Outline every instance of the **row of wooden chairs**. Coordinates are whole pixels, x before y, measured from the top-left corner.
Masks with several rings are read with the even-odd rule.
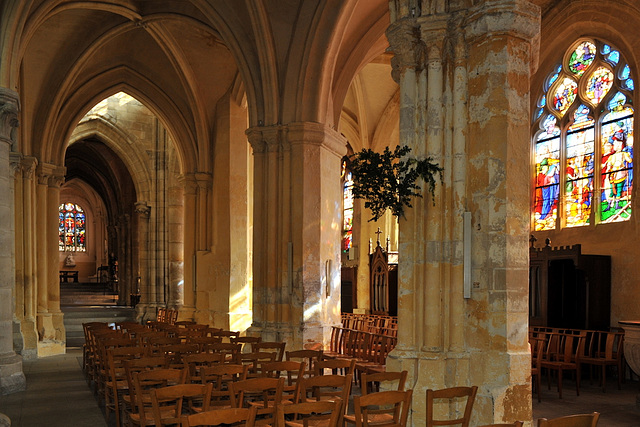
[[[324,353],[324,358],[341,358],[354,359],[356,362],[356,370],[359,372],[383,372],[386,368],[386,360],[388,355],[395,347],[397,343],[397,337],[372,333],[360,330],[337,327],[333,326],[330,341],[330,349]]]
[[[369,314],[342,313],[342,327],[356,330],[397,337],[397,316],[392,316]]]
[[[570,371],[574,373],[576,381],[576,392],[579,396],[580,383],[582,376],[582,365],[588,365],[590,369],[590,380],[593,381],[593,367],[600,367],[600,381],[603,392],[606,391],[606,368],[613,365],[617,370],[618,389],[622,388],[621,383],[624,377],[624,358],[623,354],[624,332],[615,331],[572,330],[531,327],[529,339],[532,353],[532,377],[537,390],[538,399],[540,402],[540,380],[543,369],[547,371],[548,387],[551,386],[551,374],[555,372],[557,376],[557,386],[559,395],[562,399],[562,381],[564,372]]]
[[[178,316],[178,311],[179,310],[159,307],[157,307],[156,321],[162,323],[175,324],[177,320]]]

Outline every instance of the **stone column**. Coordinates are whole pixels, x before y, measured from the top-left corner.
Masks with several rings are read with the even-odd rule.
[[[254,151],[254,289],[254,322],[251,329],[270,340],[287,340],[292,348],[320,347],[327,343],[331,325],[340,323],[340,251],[341,207],[340,161],[346,152],[346,142],[337,132],[321,124],[304,122],[280,126],[248,129],[248,136]]]
[[[14,236],[11,231],[12,227],[2,227],[0,231],[0,264],[4,273],[0,278],[0,394],[6,394],[24,390],[26,386],[26,382],[22,367],[22,357],[16,354],[13,347],[12,319],[14,311],[12,294],[15,284],[14,267]],[[17,93],[4,88],[0,88],[0,218],[5,218],[5,222],[11,221],[14,200],[11,193],[11,170],[9,161],[11,148],[16,142],[16,129],[18,125],[19,97]]]
[[[144,201],[135,202],[135,212],[138,216],[138,228],[137,232],[139,245],[139,249],[138,256],[139,256],[138,265],[139,269],[136,275],[140,277],[141,295],[141,301],[136,307],[139,320],[155,320],[156,312],[156,301],[155,288],[151,283],[151,275],[149,269],[149,230],[149,220],[151,211],[151,207]]]
[[[481,385],[475,405],[472,425],[531,419],[530,362],[527,344],[527,310],[529,201],[529,97],[530,65],[537,54],[535,44],[539,30],[539,9],[525,0],[487,0],[472,8],[461,9],[423,2],[424,9],[409,1],[398,0],[391,3],[393,22],[387,32],[394,58],[394,77],[400,86],[400,145],[409,145],[417,156],[430,156],[444,168],[444,183],[437,187],[434,206],[428,193],[414,204],[400,224],[399,305],[399,344],[387,362],[391,370],[406,369],[410,372],[410,387],[414,387],[413,425],[425,423],[424,389],[464,385]],[[464,245],[463,214],[471,211],[472,291],[470,299],[463,298],[463,259]],[[443,413],[456,408],[437,408]]]
[[[182,310],[189,316],[195,312],[196,302],[196,294],[194,290],[196,283],[196,276],[195,272],[196,264],[197,242],[198,224],[197,205],[197,193],[198,187],[196,178],[192,173],[184,176],[180,179],[183,185],[184,191],[184,274]]]
[[[51,172],[48,180],[46,212],[47,220],[46,246],[47,256],[47,308],[50,315],[54,334],[53,339],[55,343],[52,347],[49,354],[60,354],[66,352],[65,339],[66,335],[63,320],[63,314],[60,309],[59,254],[59,210],[60,188],[64,180],[65,168],[51,165]]]
[[[16,212],[15,218],[16,238],[15,252],[16,256],[16,286],[22,286],[24,298],[23,313],[23,319],[21,323],[21,330],[24,344],[22,354],[24,360],[37,357],[38,336],[36,328],[37,299],[36,278],[37,273],[35,261],[36,257],[34,206],[34,177],[37,161],[35,157],[27,156],[21,158],[20,167],[16,174],[16,192],[15,196]],[[21,307],[17,305],[17,310]]]

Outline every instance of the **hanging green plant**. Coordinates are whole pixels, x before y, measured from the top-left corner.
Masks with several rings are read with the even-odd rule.
[[[387,146],[382,154],[369,149],[364,149],[350,157],[351,162],[350,166],[353,176],[353,197],[366,200],[364,206],[372,211],[373,217],[368,221],[376,221],[389,209],[398,219],[405,216],[404,211],[405,207],[411,207],[411,197],[423,197],[419,192],[421,188],[416,182],[419,177],[427,183],[434,205],[435,201],[434,194],[437,174],[442,182],[443,169],[429,157],[421,160],[405,156],[410,152],[412,148],[406,146],[396,146],[392,153]]]

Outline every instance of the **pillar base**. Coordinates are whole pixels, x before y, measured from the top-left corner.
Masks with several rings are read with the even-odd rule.
[[[66,341],[50,340],[38,341],[37,356],[40,357],[45,357],[63,354],[67,353],[66,352]]]
[[[38,336],[36,329],[36,324],[35,319],[24,318],[20,323],[20,328],[22,336],[23,347],[20,353],[24,360],[33,360],[37,358]]]
[[[12,352],[5,355],[0,356],[0,395],[3,395],[26,390],[26,379],[22,369],[22,357]]]

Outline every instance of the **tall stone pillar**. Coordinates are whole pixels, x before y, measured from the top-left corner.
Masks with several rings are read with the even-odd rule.
[[[198,187],[196,178],[193,174],[189,174],[180,178],[184,189],[184,275],[184,279],[182,291],[182,309],[187,316],[194,315],[196,304],[196,294],[195,289],[197,285],[196,262],[196,258],[198,249],[197,244],[197,236],[199,232],[197,208],[198,204],[197,200]]]
[[[13,346],[13,289],[15,285],[14,266],[14,241],[15,237],[12,233],[13,227],[2,227],[0,231],[0,261],[1,271],[5,272],[0,277],[0,394],[6,394],[24,390],[26,386],[26,382],[22,367],[22,357],[15,353]],[[12,220],[13,206],[14,200],[11,193],[11,184],[10,151],[16,140],[16,129],[18,125],[19,97],[17,93],[4,88],[0,88],[0,218],[5,218],[7,222]]]
[[[156,310],[156,298],[155,287],[151,283],[151,277],[149,265],[149,220],[151,211],[151,207],[144,201],[135,202],[135,212],[138,216],[138,226],[137,235],[139,248],[138,253],[139,254],[137,275],[140,279],[140,285],[141,301],[136,307],[138,320],[155,320]]]
[[[53,340],[55,344],[52,347],[49,354],[60,354],[66,352],[66,335],[63,320],[63,314],[60,308],[60,293],[59,270],[60,265],[59,256],[59,210],[60,188],[64,180],[65,171],[64,167],[59,167],[51,165],[51,170],[48,181],[46,210],[47,220],[46,246],[47,256],[47,308],[50,315],[53,329]]]
[[[21,310],[21,332],[23,340],[23,348],[21,353],[24,359],[29,359],[37,357],[38,336],[36,328],[37,298],[36,265],[35,261],[36,257],[34,208],[34,191],[35,187],[34,178],[37,162],[35,157],[25,156],[20,158],[20,166],[16,168],[15,201],[15,239],[16,287],[23,287],[23,305],[16,304],[16,310]]]
[[[251,330],[270,340],[287,340],[290,348],[303,348],[322,347],[328,340],[330,326],[340,322],[340,282],[339,278],[341,214],[340,160],[346,153],[346,142],[337,132],[321,124],[304,122],[278,126],[249,129],[247,133],[254,152],[254,291],[253,312],[254,320]]]
[[[417,157],[430,156],[444,168],[444,182],[437,187],[434,206],[428,193],[414,204],[400,224],[399,301],[399,343],[387,362],[391,370],[406,369],[410,372],[410,387],[414,387],[413,426],[425,423],[424,389],[466,385],[481,386],[474,409],[472,425],[531,419],[530,358],[527,346],[527,310],[529,203],[529,98],[530,64],[535,63],[537,38],[539,31],[539,9],[525,0],[486,0],[471,8],[425,2],[421,6],[407,0],[390,2],[392,23],[387,33],[394,55],[393,74],[400,87],[400,145],[409,145]],[[471,233],[471,298],[464,298],[464,232]],[[472,230],[464,231],[464,211],[472,213]],[[457,409],[440,407],[436,410],[447,412]]]

